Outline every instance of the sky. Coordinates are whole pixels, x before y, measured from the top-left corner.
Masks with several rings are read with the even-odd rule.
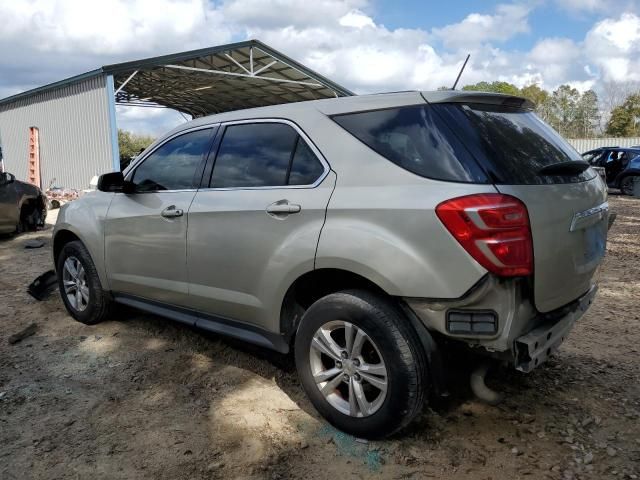
[[[640,0],[532,0],[528,1],[340,0],[16,0],[0,2],[0,99],[5,97],[108,64],[256,38],[358,93],[436,88],[452,84],[467,53],[472,54],[460,85],[483,81],[506,80],[520,87],[534,83],[551,90],[566,82],[582,91],[592,88],[599,92],[606,82],[620,83],[640,79]],[[164,110],[118,107],[118,126],[139,133],[158,135],[185,120],[179,113]]]

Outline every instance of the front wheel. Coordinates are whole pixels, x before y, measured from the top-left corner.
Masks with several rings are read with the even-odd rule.
[[[637,177],[635,176],[628,176],[624,178],[623,178],[620,183],[620,189],[623,194],[626,195],[632,196],[634,194],[633,189],[634,191],[634,182]]]
[[[108,316],[111,305],[110,297],[102,288],[95,266],[87,249],[80,241],[73,241],[65,244],[57,260],[57,274],[60,293],[66,308],[73,318],[80,322],[90,325],[98,323]]]
[[[426,386],[426,358],[422,346],[407,319],[389,300],[366,291],[354,290],[331,294],[315,302],[305,313],[298,328],[295,344],[296,365],[303,387],[316,409],[334,426],[354,436],[372,439],[386,437],[406,426],[420,411],[424,402]]]

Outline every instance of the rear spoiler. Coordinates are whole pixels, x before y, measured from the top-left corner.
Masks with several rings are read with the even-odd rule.
[[[508,106],[528,110],[534,110],[536,104],[525,98],[516,96],[486,92],[441,90],[442,91],[424,91],[420,93],[427,103],[468,103]]]

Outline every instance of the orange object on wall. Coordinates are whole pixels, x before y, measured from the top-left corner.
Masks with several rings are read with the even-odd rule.
[[[40,188],[41,188],[40,163],[39,146],[39,132],[37,127],[29,127],[29,141],[27,181],[32,184]]]

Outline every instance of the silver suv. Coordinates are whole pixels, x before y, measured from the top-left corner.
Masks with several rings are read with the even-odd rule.
[[[97,190],[62,208],[54,231],[53,254],[64,304],[73,318],[91,325],[104,319],[114,303],[128,305],[216,333],[231,336],[284,353],[293,351],[302,386],[319,412],[336,427],[359,437],[382,437],[403,428],[421,409],[427,392],[444,392],[442,354],[455,344],[528,373],[557,348],[595,297],[594,274],[605,253],[608,211],[606,186],[575,150],[532,112],[530,102],[517,97],[467,92],[438,91],[394,93],[295,103],[214,115],[188,122],[157,141],[124,171],[102,175]]]

